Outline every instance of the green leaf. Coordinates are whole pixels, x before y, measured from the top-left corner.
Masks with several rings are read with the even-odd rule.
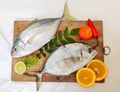
[[[79,28],[75,28],[71,30],[70,35],[77,35],[79,31]]]
[[[67,37],[66,40],[70,42],[71,43],[77,42],[75,40],[69,37]]]
[[[36,56],[39,60],[41,57],[42,56],[38,53],[37,52]]]
[[[61,46],[58,44],[58,38],[57,35],[54,39],[54,41],[53,41],[55,46],[57,47]]]
[[[77,42],[75,40],[69,37],[69,33],[68,28],[67,26],[66,29],[64,31],[64,36],[67,41],[71,43]]]
[[[49,43],[49,47],[52,48],[54,47],[54,44],[52,38]]]
[[[49,53],[50,53],[49,50],[48,45],[47,43],[44,47],[44,50]]]
[[[53,48],[51,48],[47,51],[49,51],[50,54],[53,50]]]
[[[68,27],[66,27],[64,31],[64,37],[67,38],[69,36]]]
[[[45,58],[46,56],[46,54],[44,53],[42,48],[38,51],[40,51],[40,54],[44,56]]]
[[[59,30],[58,35],[59,41],[63,44],[67,44],[69,43],[65,40],[63,40],[62,36],[62,32],[60,31]]]

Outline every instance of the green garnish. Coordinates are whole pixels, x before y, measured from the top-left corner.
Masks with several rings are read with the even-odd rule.
[[[60,30],[58,33],[58,37],[60,42],[65,45],[65,44],[69,44],[68,43],[65,39],[64,41],[62,37],[62,32]]]
[[[58,37],[55,37],[53,43],[54,41],[54,45],[57,47],[61,46],[60,45],[59,43],[58,45]]]
[[[54,43],[52,38],[49,43],[49,47],[52,48],[54,47]]]
[[[44,47],[44,50],[49,53],[49,48],[47,43]]]
[[[39,60],[41,57],[42,56],[38,53],[37,52],[36,56]]]
[[[50,42],[44,45],[42,49],[41,47],[39,50],[39,53],[36,54],[37,59],[40,59],[41,57],[41,55],[45,57],[46,57],[46,53],[50,53],[55,49],[53,48],[58,47],[62,45],[63,44],[64,45],[70,43],[72,43],[77,42],[72,38],[69,36],[73,35],[71,36],[76,35],[77,35],[79,30],[79,28],[75,28],[70,31],[70,32],[69,34],[69,30],[67,26],[64,31],[64,35],[62,35],[62,31],[59,31],[57,35],[53,38],[50,40]],[[28,61],[25,57],[25,60],[23,61]],[[59,44],[60,43],[62,44]]]
[[[66,40],[70,43],[72,43],[77,42],[75,40],[69,37],[68,27],[67,26],[64,32],[64,36]]]
[[[24,60],[24,62],[27,68],[28,67],[32,66],[38,63],[38,58],[36,56],[28,57],[25,56],[23,62]]]
[[[77,35],[79,31],[79,28],[75,28],[71,30],[70,35]]]
[[[45,58],[46,56],[46,55],[43,50],[42,48],[40,49],[39,49],[41,56],[42,54]]]

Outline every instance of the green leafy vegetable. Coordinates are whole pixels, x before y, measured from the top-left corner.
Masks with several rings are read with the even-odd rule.
[[[66,27],[64,31],[64,36],[67,38],[69,36],[68,27]]]
[[[35,56],[31,56],[33,57],[24,57],[24,60],[23,60],[26,66],[29,67],[34,65],[38,63],[38,58]]]
[[[67,26],[64,32],[64,36],[67,41],[71,43],[77,42],[75,40],[69,37],[68,27]]]
[[[70,42],[68,43],[72,43],[77,42],[75,40],[69,37],[67,37],[66,40]]]
[[[45,58],[46,56],[46,55],[43,50],[42,48],[38,51],[40,51],[40,54],[44,56]]]
[[[57,47],[61,46],[60,45],[59,43],[58,45],[58,37],[55,37],[53,43],[54,41],[54,45]]]
[[[77,35],[79,31],[79,28],[75,28],[71,30],[70,35]]]
[[[39,53],[37,53],[36,56],[39,60],[41,57]]]
[[[50,52],[48,44],[47,43],[44,47],[44,50],[49,53],[50,53]]]
[[[36,56],[39,60],[41,57],[42,56],[38,53],[37,52]]]
[[[49,45],[50,48],[53,48],[54,46],[53,38],[52,40],[51,38]]]
[[[60,30],[58,33],[58,37],[60,42],[65,45],[65,44],[69,44],[68,43],[65,39],[64,41],[62,37],[62,32]]]

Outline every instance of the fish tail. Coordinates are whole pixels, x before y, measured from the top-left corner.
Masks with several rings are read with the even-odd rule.
[[[27,73],[23,73],[26,75],[36,77],[36,90],[39,91],[42,79],[42,76],[43,72],[37,73],[39,72],[25,72]]]
[[[72,20],[76,20],[76,18],[70,15],[69,12],[67,2],[67,0],[66,1],[64,7],[63,16],[61,16],[65,19]]]
[[[33,76],[37,76],[37,72],[28,72],[24,73],[24,75]]]
[[[36,17],[33,21],[32,19],[32,23],[35,23],[39,21],[38,17],[37,19]]]
[[[56,77],[59,79],[55,82],[59,82],[65,79],[67,76],[60,76]]]
[[[36,90],[39,91],[42,79],[42,74],[44,73],[38,73],[36,77]]]

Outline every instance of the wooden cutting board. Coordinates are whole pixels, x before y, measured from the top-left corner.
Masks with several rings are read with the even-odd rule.
[[[99,46],[96,48],[98,52],[98,54],[95,58],[102,60],[104,62],[103,46],[103,24],[101,20],[97,21],[99,20],[95,21],[93,21],[94,24],[99,31],[100,33],[99,40],[98,38],[99,42]],[[12,59],[12,70],[11,74],[12,72],[11,76],[12,74],[11,79],[13,81],[36,81],[36,77],[29,76],[25,75],[20,75],[16,73],[15,72],[13,68],[16,62],[20,60],[23,60],[23,56],[22,58]],[[79,28],[84,25],[87,25],[87,21],[67,21],[63,20],[63,22],[62,20],[58,28],[58,32],[60,30],[63,32],[66,27],[70,28],[69,29],[69,31],[74,28]],[[31,23],[31,21],[15,21],[14,24],[14,41],[18,35],[25,27]],[[39,61],[39,64],[37,64],[31,67],[28,67],[26,71],[39,71],[41,70],[43,65],[45,62],[46,58],[42,57]],[[58,79],[58,77],[49,75],[48,74],[44,74],[43,77],[42,81],[47,82],[56,82]],[[68,76],[63,80],[60,82],[76,82],[75,76],[76,72],[73,73]],[[89,39],[91,40],[84,41],[85,43],[86,42],[94,46],[96,44],[96,40],[94,39]],[[77,42],[81,42],[81,41],[83,42],[83,40],[81,40],[78,36],[72,36],[72,39],[73,37],[76,41]],[[37,50],[36,52],[32,53],[32,55],[38,52]],[[100,81],[103,82],[105,81]],[[30,54],[29,56],[31,56]],[[46,35],[47,37],[47,34]]]

